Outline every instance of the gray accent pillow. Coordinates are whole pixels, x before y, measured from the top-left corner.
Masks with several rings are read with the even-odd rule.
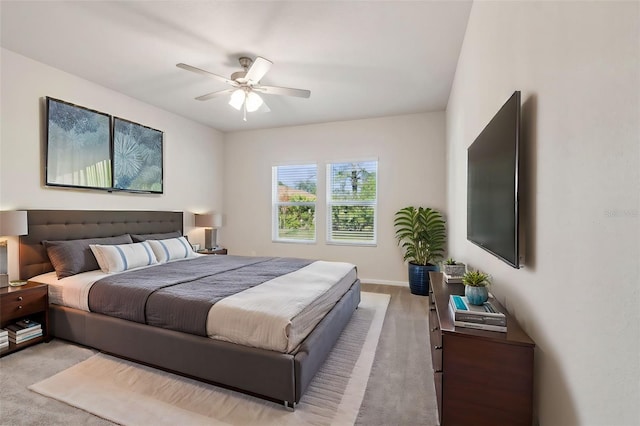
[[[46,249],[50,261],[55,269],[58,279],[68,277],[83,272],[100,269],[98,263],[90,248],[91,244],[113,245],[120,244],[127,244],[133,242],[129,234],[119,236],[100,238],[84,239],[61,241],[44,241],[42,242]]]
[[[175,232],[164,233],[142,234],[131,234],[131,239],[132,237],[133,242],[141,242],[149,240],[161,240],[181,237],[182,235],[180,231],[173,231]]]

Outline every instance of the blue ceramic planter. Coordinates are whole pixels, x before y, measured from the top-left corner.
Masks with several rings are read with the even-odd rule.
[[[481,305],[488,300],[488,290],[486,286],[480,287],[474,286],[470,286],[466,285],[465,288],[465,295],[469,303],[475,305]]]
[[[410,290],[412,294],[425,296],[429,294],[430,285],[429,272],[432,271],[439,271],[438,266],[429,264],[430,265],[418,265],[410,262],[408,265]]]

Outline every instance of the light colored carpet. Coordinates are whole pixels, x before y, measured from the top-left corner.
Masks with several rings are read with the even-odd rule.
[[[362,293],[362,302],[324,365],[314,379],[294,412],[287,411],[280,405],[105,355],[98,354],[28,388],[32,390],[117,423],[126,425],[225,424],[259,425],[314,424],[354,424],[364,396],[390,297],[384,294]]]

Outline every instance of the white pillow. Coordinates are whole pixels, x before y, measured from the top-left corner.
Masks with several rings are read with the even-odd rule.
[[[164,263],[176,260],[186,259],[197,256],[188,242],[183,236],[178,238],[173,238],[161,240],[150,240],[146,241],[151,247],[159,263]]]
[[[148,242],[135,243],[118,245],[89,245],[102,271],[108,273],[120,272],[144,266],[152,265],[158,263],[155,255]]]

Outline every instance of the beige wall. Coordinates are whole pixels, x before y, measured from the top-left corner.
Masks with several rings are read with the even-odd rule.
[[[1,49],[1,71],[0,189],[0,210],[29,209],[97,209],[170,210],[193,212],[222,211],[223,160],[224,152],[223,134],[213,129],[143,103],[129,97],[9,51]],[[41,140],[44,136],[42,100],[46,95],[143,124],[164,131],[164,193],[160,195],[148,195],[47,188],[43,186],[41,155]],[[11,278],[17,278],[17,257],[15,239],[11,239],[9,248],[10,272]],[[204,239],[202,230],[192,230],[193,216],[186,214],[185,219],[185,232],[189,232],[194,243]]]
[[[639,2],[487,2],[474,2],[447,110],[448,209],[453,220],[450,245],[455,256],[494,276],[493,292],[514,313],[537,344],[535,355],[535,412],[540,425],[640,425],[640,286],[639,277],[640,127]],[[514,90],[522,90],[525,154],[529,169],[526,190],[528,221],[528,259],[526,268],[517,271],[466,241],[466,149]]]
[[[220,240],[234,253],[246,255],[273,255],[348,261],[358,265],[360,277],[368,282],[397,284],[407,282],[407,271],[394,238],[393,213],[406,205],[424,205],[445,211],[445,124],[443,112],[401,116],[232,133],[225,135],[226,152],[225,161],[225,226],[220,232]],[[328,162],[356,160],[378,158],[378,181],[378,243],[376,247],[352,247],[325,244],[325,167]],[[317,162],[318,168],[317,244],[273,243],[271,236],[271,169],[273,165]]]

